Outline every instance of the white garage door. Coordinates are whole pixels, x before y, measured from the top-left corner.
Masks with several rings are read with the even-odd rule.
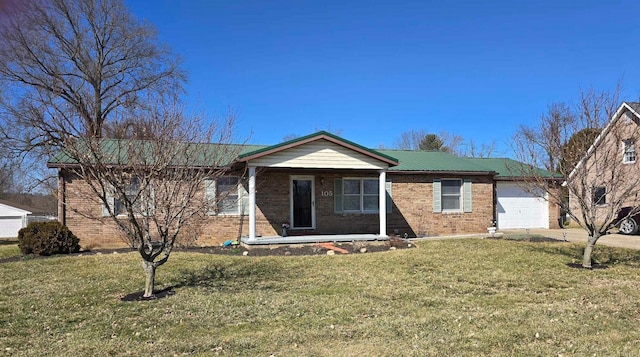
[[[549,215],[548,202],[526,191],[514,183],[497,183],[497,195],[498,229],[548,228],[549,228]]]
[[[23,224],[23,218],[18,216],[19,217],[0,217],[0,238],[14,238],[18,236],[18,231],[22,228]]]

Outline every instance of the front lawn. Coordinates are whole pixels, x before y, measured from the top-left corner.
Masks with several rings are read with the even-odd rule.
[[[13,239],[0,239],[0,259],[18,255],[20,255],[20,250],[18,247],[17,240]]]
[[[157,289],[171,288],[175,294],[150,302],[127,302],[120,299],[143,288],[144,282],[140,258],[134,253],[36,259],[0,264],[0,340],[1,352],[10,355],[177,355],[187,354],[275,356],[476,355],[506,356],[517,355],[636,355],[640,349],[640,288],[640,252],[597,246],[595,258],[609,267],[590,271],[566,266],[581,259],[581,246],[568,243],[539,243],[499,240],[468,239],[421,242],[419,248],[354,255],[319,256],[241,257],[176,252],[158,272]]]

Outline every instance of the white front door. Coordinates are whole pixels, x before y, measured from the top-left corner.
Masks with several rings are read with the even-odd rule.
[[[290,205],[291,227],[293,229],[315,229],[315,193],[314,176],[292,176],[290,184]]]

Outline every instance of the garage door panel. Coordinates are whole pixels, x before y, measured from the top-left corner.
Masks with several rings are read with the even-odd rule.
[[[501,229],[542,228],[548,228],[548,205],[547,201],[530,193],[513,183],[503,183],[497,185],[497,201],[498,227]]]

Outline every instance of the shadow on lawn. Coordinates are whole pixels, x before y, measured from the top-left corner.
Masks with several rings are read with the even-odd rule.
[[[201,288],[214,289],[219,291],[232,289],[235,290],[272,290],[285,289],[277,283],[290,277],[289,270],[284,265],[274,260],[266,260],[257,262],[248,260],[244,262],[236,262],[232,265],[217,262],[198,270],[182,270],[178,275],[178,282],[161,290],[155,291],[154,298],[143,298],[143,291],[136,292],[122,297],[121,300],[126,302],[135,301],[143,301],[156,300],[175,295],[175,289],[186,287],[197,287]]]
[[[145,291],[141,291],[129,294],[121,298],[121,301],[125,302],[140,301],[150,301],[159,299],[174,295],[175,295],[174,287],[171,286],[164,289],[157,291],[155,291],[153,296],[149,298],[143,297]]]
[[[592,257],[592,269],[605,269],[611,266],[618,265],[622,265],[636,267],[640,267],[640,250],[610,247],[596,244]],[[577,244],[552,245],[548,245],[532,246],[528,248],[533,251],[547,253],[547,254],[560,255],[572,259],[573,262],[565,264],[569,267],[583,269],[581,262],[585,246],[584,244]]]

